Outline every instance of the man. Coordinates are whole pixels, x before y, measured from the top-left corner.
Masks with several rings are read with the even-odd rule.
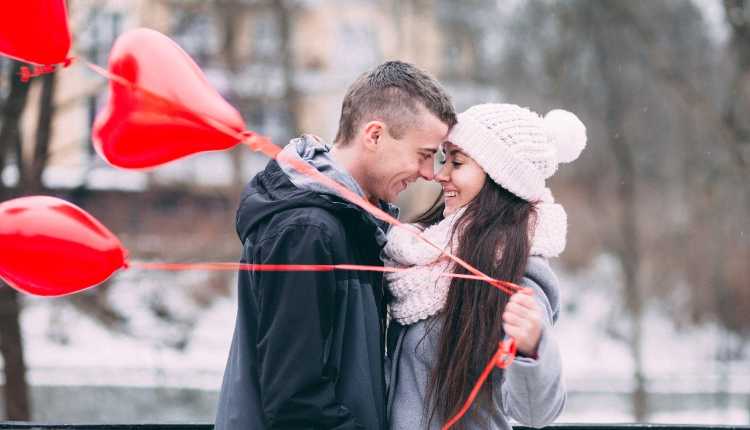
[[[385,308],[381,274],[355,271],[317,272],[258,272],[240,271],[238,315],[217,410],[216,429],[386,429],[385,386],[383,371]],[[456,119],[452,104],[442,88],[435,81],[417,68],[402,62],[386,62],[358,79],[349,89],[343,102],[339,129],[333,148],[310,134],[293,140],[282,151],[305,162],[395,216],[397,209],[390,204],[407,185],[420,177],[430,180],[433,176],[433,157]],[[242,263],[263,264],[345,264],[382,265],[379,256],[388,226],[331,190],[281,162],[272,161],[246,186],[237,215],[237,230],[243,245]]]

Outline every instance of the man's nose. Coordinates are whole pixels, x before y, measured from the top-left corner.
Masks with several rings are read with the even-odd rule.
[[[433,165],[430,161],[429,163],[422,163],[419,170],[419,175],[424,179],[429,181],[433,180],[434,176],[434,169]]]

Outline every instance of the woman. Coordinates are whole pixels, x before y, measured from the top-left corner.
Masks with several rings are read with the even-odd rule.
[[[409,269],[387,276],[392,300],[390,308],[392,341],[388,411],[391,429],[439,428],[459,411],[484,367],[505,335],[515,338],[518,350],[516,360],[505,370],[495,369],[468,414],[453,428],[510,429],[509,418],[530,426],[546,426],[562,412],[566,397],[562,381],[560,357],[551,330],[559,308],[558,282],[545,259],[557,256],[565,247],[566,216],[562,207],[555,203],[544,181],[556,171],[558,163],[574,161],[585,145],[585,127],[572,113],[555,109],[544,118],[527,109],[507,104],[485,104],[472,107],[458,116],[458,124],[452,129],[444,146],[444,165],[435,178],[443,186],[442,202],[412,225],[432,241],[492,277],[528,287],[510,297],[484,282],[439,276],[445,272],[468,273],[445,256],[401,229],[392,229],[384,253],[387,264]]]

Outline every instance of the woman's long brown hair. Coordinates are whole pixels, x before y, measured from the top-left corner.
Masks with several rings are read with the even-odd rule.
[[[503,338],[502,315],[509,298],[506,294],[479,281],[453,278],[445,306],[428,330],[438,329],[437,356],[429,378],[424,412],[429,421],[436,419],[443,423],[458,412],[471,390],[475,381]],[[479,194],[466,206],[466,210],[455,224],[451,241],[457,245],[456,255],[495,279],[519,283],[525,271],[530,250],[529,228],[535,205],[516,196],[488,178]],[[466,419],[478,419],[480,409],[491,415],[493,383],[491,377],[483,387],[477,400]],[[441,197],[436,204],[415,221],[425,227],[442,220],[443,205]],[[468,273],[464,268],[454,268],[454,273]],[[455,428],[463,428],[460,421]]]

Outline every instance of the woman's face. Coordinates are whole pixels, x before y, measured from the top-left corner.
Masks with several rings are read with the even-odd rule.
[[[459,147],[451,143],[447,142],[443,145],[443,150],[445,154],[445,159],[441,161],[442,169],[436,174],[435,178],[441,185],[443,190],[445,206],[444,216],[448,216],[467,204],[478,195],[485,183],[487,176],[480,166],[471,158],[462,152]]]

